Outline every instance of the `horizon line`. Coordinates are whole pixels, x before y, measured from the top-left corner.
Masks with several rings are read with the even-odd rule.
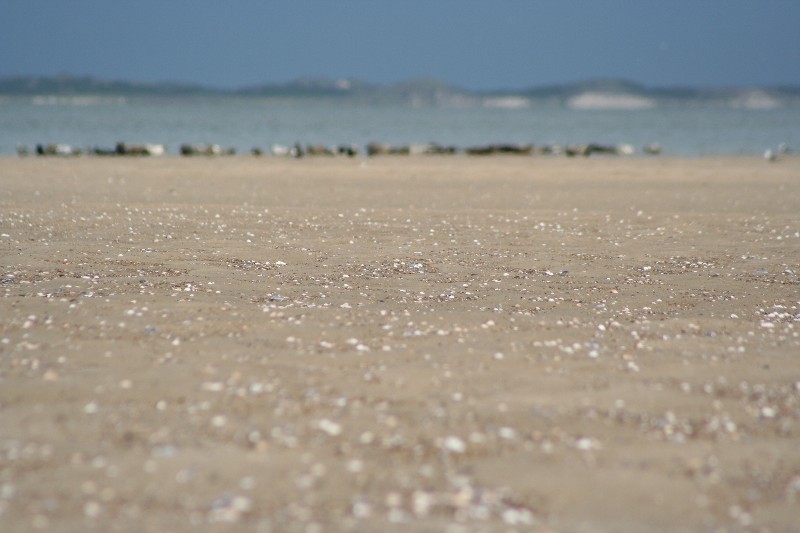
[[[265,81],[225,86],[203,82],[169,79],[153,80],[109,77],[83,73],[61,72],[54,74],[0,74],[0,82],[18,79],[37,79],[41,80],[78,79],[90,80],[107,83],[122,83],[134,85],[157,86],[176,85],[220,92],[234,92],[269,87],[277,87],[305,82],[336,83],[347,82],[351,83],[355,82],[368,87],[384,88],[414,82],[436,82],[446,85],[448,88],[471,93],[488,93],[522,91],[567,87],[584,84],[603,83],[614,83],[634,86],[647,90],[707,90],[790,89],[800,89],[800,83],[784,82],[757,84],[651,84],[624,77],[600,76],[573,79],[572,81],[546,82],[516,87],[468,88],[434,76],[419,76],[383,82],[371,81],[355,76],[304,75],[280,81]]]

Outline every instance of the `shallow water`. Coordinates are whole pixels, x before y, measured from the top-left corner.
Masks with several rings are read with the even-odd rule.
[[[0,154],[13,154],[18,143],[31,147],[37,143],[64,143],[79,147],[95,146],[110,147],[119,141],[135,143],[164,143],[173,154],[181,143],[215,143],[245,152],[256,146],[267,150],[272,144],[319,143],[329,145],[350,143],[361,145],[374,141],[393,143],[417,143],[434,142],[462,147],[497,142],[547,144],[561,144],[594,142],[606,144],[629,143],[638,148],[651,143],[661,143],[665,154],[680,156],[758,154],[781,143],[800,148],[800,108],[757,109],[738,109],[718,106],[705,106],[624,110],[579,110],[562,107],[533,106],[519,109],[475,107],[416,107],[395,105],[360,105],[314,101],[292,102],[237,98],[80,98],[0,99]]]

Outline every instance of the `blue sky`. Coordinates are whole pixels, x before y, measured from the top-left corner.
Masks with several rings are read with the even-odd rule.
[[[0,4],[0,76],[24,74],[47,75],[63,73],[142,81],[185,81],[221,87],[237,87],[309,77],[358,78],[371,82],[383,83],[432,76],[466,89],[519,88],[598,78],[623,78],[653,86],[715,86],[800,85],[800,0],[588,0],[584,1],[464,0],[366,0],[222,1],[200,0],[3,0]]]

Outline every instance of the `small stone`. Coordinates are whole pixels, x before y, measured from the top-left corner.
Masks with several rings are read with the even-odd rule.
[[[212,392],[221,392],[224,388],[224,384],[221,382],[206,382],[202,384],[202,390]]]
[[[358,459],[351,459],[346,466],[347,470],[352,473],[361,473],[364,468],[364,464],[362,460]]]
[[[502,427],[497,431],[500,437],[506,440],[513,440],[516,436],[516,432],[513,428],[507,427]]]
[[[423,491],[414,491],[412,498],[413,513],[418,517],[423,517],[427,516],[433,504],[433,498],[431,494]]]
[[[589,451],[594,449],[598,449],[600,446],[599,442],[596,439],[588,437],[581,437],[575,441],[575,446],[578,450],[585,451]]]
[[[466,450],[466,445],[463,440],[458,437],[454,436],[447,436],[443,441],[441,447],[446,450],[450,452],[457,453],[464,453]]]
[[[520,508],[509,508],[502,512],[502,518],[505,523],[509,525],[529,525],[533,523],[533,515],[529,510]]]
[[[94,501],[88,501],[84,506],[84,514],[88,517],[92,518],[96,518],[101,512],[102,508],[100,504]]]
[[[372,509],[369,503],[362,500],[359,500],[354,503],[352,507],[352,513],[355,518],[359,519],[363,519],[368,517],[372,514]]]
[[[252,507],[252,499],[242,496],[224,496],[212,502],[208,518],[212,522],[223,522],[234,523],[239,521],[242,515],[251,511]]]
[[[326,433],[331,436],[337,436],[341,434],[342,430],[341,425],[328,419],[323,419],[318,422],[317,426],[320,430]]]
[[[0,499],[9,500],[13,498],[16,493],[16,487],[11,483],[4,483],[0,488]]]

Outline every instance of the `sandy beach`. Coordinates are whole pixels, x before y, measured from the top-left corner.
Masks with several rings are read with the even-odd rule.
[[[4,531],[345,531],[486,532],[505,531],[800,531],[800,159],[791,156],[773,164],[758,158],[587,158],[424,156],[372,158],[0,158],[0,528]]]

